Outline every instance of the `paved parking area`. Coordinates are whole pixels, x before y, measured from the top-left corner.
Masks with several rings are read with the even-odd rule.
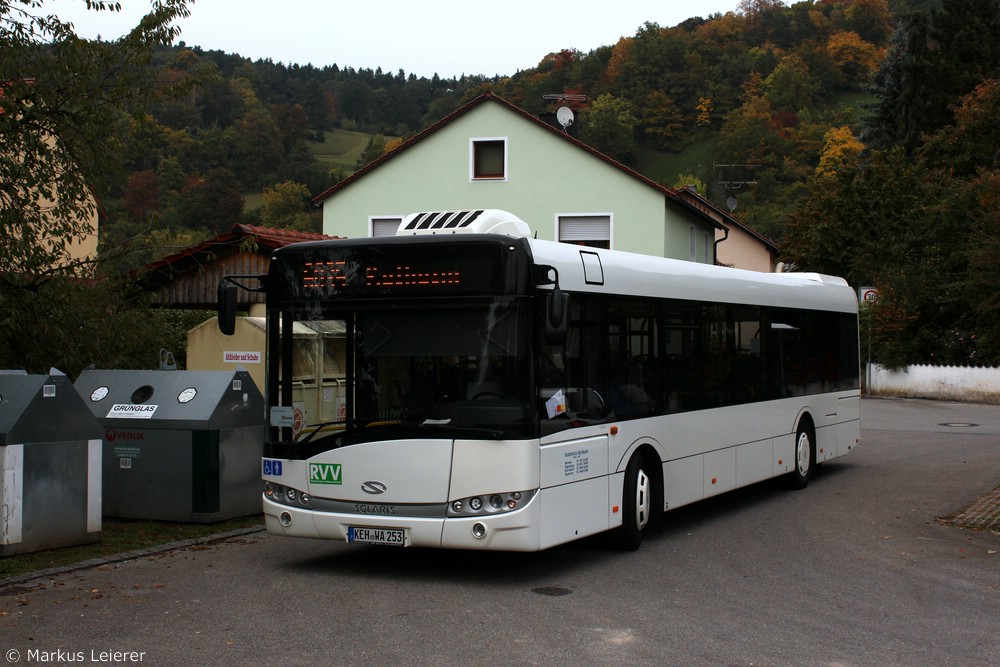
[[[287,666],[396,664],[468,667],[495,664],[876,665],[998,667],[1000,604],[1000,532],[953,527],[970,520],[981,502],[991,518],[1000,481],[1000,407],[884,400],[863,402],[863,444],[848,456],[828,463],[805,492],[791,492],[768,482],[676,509],[649,533],[636,553],[615,552],[599,539],[583,540],[539,553],[521,554],[394,549],[279,537],[257,532],[152,553],[134,552],[131,558],[13,584],[0,598],[0,662],[60,662],[62,656],[141,655],[145,666],[190,664]]]

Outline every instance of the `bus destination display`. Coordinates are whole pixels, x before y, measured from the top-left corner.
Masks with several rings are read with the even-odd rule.
[[[497,294],[502,282],[497,246],[475,247],[448,247],[446,252],[425,252],[423,256],[391,251],[396,249],[370,249],[362,255],[353,249],[333,249],[327,252],[305,254],[297,264],[296,289],[304,296],[335,296],[360,298],[411,295],[448,295]]]
[[[416,287],[457,286],[463,284],[462,270],[435,270],[428,268],[418,268],[408,265],[398,265],[383,267],[376,265],[368,265],[352,271],[346,261],[327,261],[325,262],[307,262],[303,268],[302,284],[305,289],[317,289],[331,291],[340,291],[349,286],[349,280],[353,281],[355,287],[371,288]],[[363,281],[355,281],[353,275],[363,276]]]

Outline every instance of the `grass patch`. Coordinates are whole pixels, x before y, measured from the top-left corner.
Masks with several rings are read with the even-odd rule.
[[[263,515],[253,515],[210,524],[198,524],[156,521],[130,520],[104,520],[102,526],[102,540],[96,543],[4,557],[0,559],[0,579],[27,574],[35,571],[71,565],[92,559],[108,557],[122,553],[149,548],[177,541],[198,538],[263,524]]]
[[[263,207],[264,200],[263,191],[257,192],[249,192],[243,194],[244,208],[244,212],[252,212]]]
[[[639,148],[636,155],[636,170],[654,181],[672,187],[681,174],[693,174],[707,183],[711,182],[713,170],[713,163],[721,162],[717,155],[718,137],[711,137],[688,146],[680,153],[672,153],[643,148]]]
[[[846,110],[854,114],[858,122],[859,120],[868,113],[865,106],[870,106],[878,103],[878,98],[874,95],[870,93],[858,91],[850,91],[837,94],[832,98],[831,105],[834,109]]]
[[[313,156],[327,168],[340,168],[349,174],[354,172],[358,161],[367,145],[371,135],[366,133],[339,129],[331,131],[324,132],[325,142],[308,141],[308,147]]]

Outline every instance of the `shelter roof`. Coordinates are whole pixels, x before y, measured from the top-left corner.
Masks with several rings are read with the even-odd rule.
[[[157,305],[181,308],[214,308],[217,298],[216,289],[219,279],[225,275],[261,275],[266,273],[273,251],[293,243],[337,238],[318,233],[240,224],[230,231],[189,247],[149,264],[137,271],[136,280],[148,291],[154,293],[153,302]],[[263,301],[262,295],[241,291],[249,302]]]

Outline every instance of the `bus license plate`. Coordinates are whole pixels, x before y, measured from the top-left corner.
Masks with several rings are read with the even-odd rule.
[[[351,543],[385,545],[396,546],[405,546],[405,535],[404,530],[400,529],[377,528],[349,526],[348,529],[347,541]]]

